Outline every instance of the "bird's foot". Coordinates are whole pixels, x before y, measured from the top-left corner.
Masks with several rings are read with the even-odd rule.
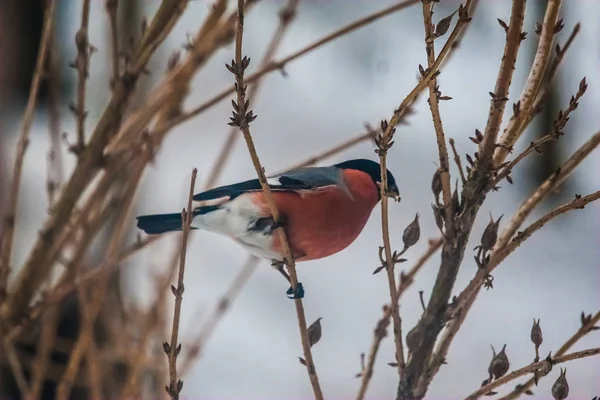
[[[304,296],[304,290],[303,286],[301,282],[298,282],[295,289],[294,288],[290,286],[290,287],[286,292],[287,295],[289,299],[302,299]]]
[[[272,221],[269,228],[271,233],[272,233],[278,229],[278,228],[282,228],[285,226],[287,219],[285,215],[280,215],[278,220],[276,221],[272,220]]]

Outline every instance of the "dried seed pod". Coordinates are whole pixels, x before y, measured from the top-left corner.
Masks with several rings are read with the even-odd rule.
[[[566,377],[566,368],[564,369],[561,368],[560,376],[558,378],[554,383],[551,390],[552,395],[555,400],[562,400],[566,399],[569,393],[569,386]]]
[[[420,237],[419,213],[417,213],[414,220],[407,226],[403,233],[403,238],[404,248],[408,248],[412,246],[417,243]]]
[[[506,344],[502,348],[501,352],[496,355],[492,345],[493,357],[489,366],[488,371],[490,375],[497,379],[505,375],[508,370],[510,365],[507,356],[505,352]]]
[[[533,324],[531,331],[531,340],[537,348],[541,345],[543,341],[543,337],[541,328],[539,324],[540,324],[540,320],[538,318],[537,323],[534,317]]]
[[[537,371],[539,376],[542,377],[547,375],[551,372],[553,364],[552,363],[551,353],[549,353],[545,360],[542,363],[542,367]]]
[[[323,318],[319,317],[316,321],[311,324],[308,329],[308,334],[310,347],[311,347],[315,344],[321,339],[322,331],[320,320]]]
[[[497,239],[499,224],[501,220],[503,215],[502,214],[495,223],[490,213],[490,221],[484,231],[481,238],[481,246],[484,251],[488,251],[492,249],[496,243]]]
[[[441,175],[441,170],[438,168],[435,172],[432,179],[431,188],[436,200],[438,199],[440,194],[442,190]]]

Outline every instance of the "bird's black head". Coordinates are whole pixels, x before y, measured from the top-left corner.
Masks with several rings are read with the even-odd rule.
[[[366,159],[353,159],[340,163],[334,165],[337,167],[343,169],[352,169],[361,171],[367,173],[379,188],[381,184],[381,169],[380,164],[374,161]],[[387,169],[387,184],[389,197],[393,197],[398,202],[400,199],[399,191],[393,174]]]

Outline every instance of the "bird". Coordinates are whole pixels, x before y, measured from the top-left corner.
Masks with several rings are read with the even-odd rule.
[[[291,285],[290,277],[283,268],[285,258],[276,230],[281,227],[285,230],[295,262],[302,262],[324,258],[344,250],[359,236],[375,207],[381,199],[381,168],[379,163],[368,159],[353,159],[328,166],[298,168],[266,178],[280,216],[279,222],[274,220],[259,180],[253,179],[211,189],[194,195],[190,228],[204,230],[229,237],[257,257],[269,260]],[[152,235],[182,230],[182,217],[180,213],[162,214],[137,216],[137,227],[146,233]],[[396,181],[392,173],[386,169],[387,185],[386,195],[399,202],[400,196]],[[303,286],[299,282],[295,288],[290,287],[287,292],[289,299],[301,298],[305,295]]]

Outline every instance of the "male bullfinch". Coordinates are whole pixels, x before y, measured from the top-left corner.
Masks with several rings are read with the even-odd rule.
[[[267,179],[282,220],[274,222],[258,178],[209,190],[195,195],[193,199],[197,204],[193,210],[191,228],[206,230],[230,237],[256,256],[270,260],[289,281],[289,277],[282,268],[284,258],[279,239],[275,231],[278,227],[283,226],[287,235],[294,258],[297,262],[319,259],[336,253],[346,248],[356,239],[364,227],[373,209],[380,199],[380,164],[366,159],[355,159],[325,167],[312,167],[296,169]],[[181,213],[139,216],[137,226],[149,235],[182,230]],[[398,201],[400,197],[394,176],[387,170],[388,195]],[[288,290],[288,294],[295,298],[304,296],[300,282],[295,291]]]

